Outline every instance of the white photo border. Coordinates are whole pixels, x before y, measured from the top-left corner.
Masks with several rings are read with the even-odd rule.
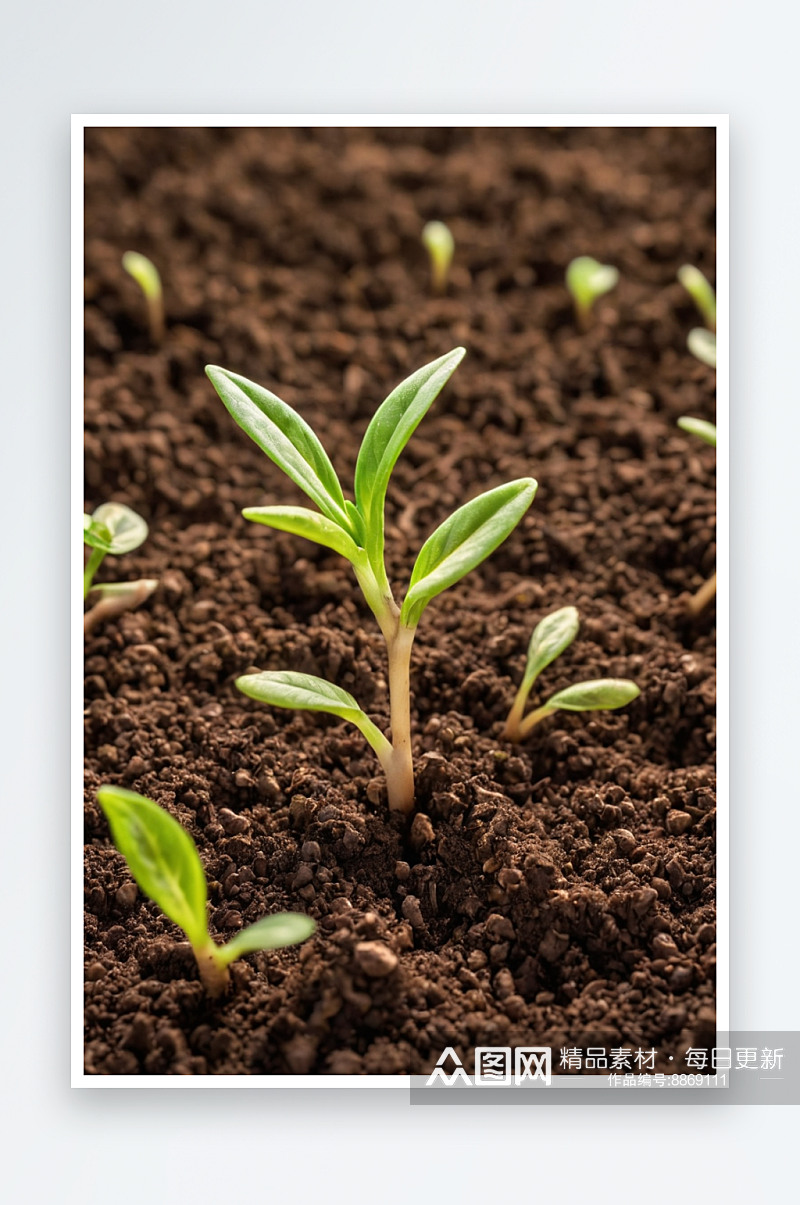
[[[83,684],[82,581],[83,543],[78,541],[79,513],[83,507],[84,311],[84,130],[96,127],[486,127],[704,127],[716,130],[717,250],[716,278],[717,308],[717,726],[718,790],[717,825],[717,1031],[730,1030],[729,971],[730,934],[729,623],[729,121],[727,114],[302,114],[75,114],[71,121],[71,512],[73,516],[71,558],[70,738],[71,756],[71,985],[70,989],[71,1087],[118,1088],[383,1088],[410,1091],[410,1077],[401,1075],[277,1075],[187,1076],[87,1075],[84,1070],[83,875]]]

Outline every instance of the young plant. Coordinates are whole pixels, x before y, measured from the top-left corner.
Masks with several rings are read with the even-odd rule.
[[[190,943],[196,959],[200,980],[211,997],[220,996],[229,986],[229,965],[244,955],[256,951],[274,949],[300,943],[312,935],[316,927],[312,919],[301,913],[281,913],[265,917],[244,929],[223,946],[217,945],[209,933],[206,913],[207,893],[205,873],[194,842],[188,832],[165,810],[150,799],[119,787],[106,785],[99,789],[97,798],[107,818],[115,846],[125,859],[140,889],[161,908],[167,917],[182,929]]]
[[[689,600],[687,604],[687,612],[692,619],[697,618],[716,595],[716,572],[714,572],[703,584]],[[715,447],[717,442],[717,430],[715,425],[703,420],[681,415],[676,424],[683,430],[698,437],[708,444]]]
[[[111,502],[99,506],[91,516],[83,514],[83,542],[92,549],[84,571],[84,600],[91,591],[100,594],[100,600],[84,615],[84,633],[88,634],[101,621],[137,607],[147,599],[157,586],[157,580],[147,579],[123,583],[107,583],[97,586],[93,584],[94,575],[107,554],[120,555],[134,550],[142,544],[148,535],[148,526],[144,519],[124,504]]]
[[[428,252],[430,258],[431,272],[431,283],[433,291],[437,293],[444,293],[447,287],[450,268],[454,253],[455,245],[453,235],[447,226],[442,221],[430,221],[424,227],[422,233],[422,241]]]
[[[553,695],[542,705],[523,718],[524,710],[533,685],[541,672],[566,650],[577,634],[579,627],[579,613],[575,607],[568,606],[549,614],[535,628],[529,644],[525,673],[500,737],[515,743],[524,738],[534,726],[559,709],[572,711],[611,710],[624,706],[639,696],[640,690],[633,681],[622,679],[603,679],[578,682]]]
[[[576,317],[579,327],[583,330],[587,330],[591,323],[591,311],[596,301],[616,286],[619,279],[619,272],[615,267],[601,264],[590,256],[581,256],[571,261],[566,270],[566,284],[574,302]]]
[[[310,497],[322,513],[295,506],[245,508],[244,518],[311,539],[341,554],[351,562],[359,585],[380,627],[388,649],[391,741],[377,729],[350,694],[330,683],[309,675],[287,672],[266,672],[240,677],[235,685],[250,697],[275,706],[331,713],[356,725],[376,753],[386,776],[390,809],[403,813],[413,810],[414,780],[411,748],[409,683],[410,657],[418,623],[429,601],[474,569],[507,538],[530,505],[537,489],[536,480],[523,478],[488,491],[459,508],[427,539],[417,558],[403,604],[394,600],[384,563],[384,504],[390,475],[403,448],[466,352],[461,347],[420,369],[396,387],[378,409],[365,433],[355,468],[355,502],[345,500],[339,480],[319,440],[302,418],[272,393],[242,377],[213,365],[205,371],[233,418],[278,466]]]
[[[677,425],[683,430],[698,437],[708,444],[715,447],[717,443],[717,430],[715,425],[704,420],[685,416],[680,416],[677,421]]]
[[[133,278],[141,289],[146,300],[151,338],[154,343],[160,343],[164,338],[165,324],[162,288],[159,274],[153,263],[139,252],[129,251],[123,255],[122,262],[123,267]]]
[[[687,347],[694,356],[703,363],[712,368],[716,368],[716,335],[704,328],[693,328],[687,336]]]
[[[708,280],[696,267],[689,265],[683,265],[679,270],[677,275],[680,282],[689,294],[694,302],[709,331],[716,332],[716,299],[714,290]]]

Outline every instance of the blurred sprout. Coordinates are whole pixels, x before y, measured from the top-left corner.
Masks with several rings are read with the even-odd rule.
[[[590,323],[592,309],[597,299],[615,287],[619,279],[619,272],[615,267],[601,264],[590,256],[580,256],[569,263],[566,273],[566,284],[574,302],[577,321],[582,330],[586,330]]]
[[[684,265],[679,270],[677,275],[680,282],[692,298],[708,329],[713,332],[716,330],[716,299],[714,290],[707,279],[696,267],[689,265]]]
[[[165,327],[162,288],[159,273],[151,261],[144,256],[134,251],[128,251],[123,255],[122,262],[123,267],[139,285],[146,299],[151,337],[154,343],[160,343],[164,337]]]
[[[694,418],[687,416],[680,416],[677,421],[677,425],[683,430],[698,437],[708,444],[715,447],[717,442],[717,430],[715,425],[701,419]]]
[[[450,268],[454,253],[455,245],[453,236],[449,228],[442,221],[431,221],[426,224],[422,232],[422,242],[429,254],[431,267],[431,282],[434,293],[444,293],[447,287]]]
[[[709,367],[716,368],[716,338],[715,334],[703,328],[694,328],[689,333],[687,340],[687,347],[694,356]]]

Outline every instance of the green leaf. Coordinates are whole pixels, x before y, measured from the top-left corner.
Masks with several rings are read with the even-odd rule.
[[[609,265],[603,265],[590,256],[580,256],[570,262],[566,274],[566,284],[578,307],[585,312],[589,311],[597,299],[615,287],[619,278],[619,270]]]
[[[698,437],[708,444],[715,447],[717,443],[717,430],[715,425],[703,420],[686,416],[681,416],[677,421],[677,425],[683,430]]]
[[[149,799],[119,787],[106,785],[99,789],[97,798],[107,818],[115,845],[126,861],[138,885],[186,935],[193,947],[200,948],[208,942],[206,911],[206,880],[202,864],[191,836],[161,807]]]
[[[206,373],[229,412],[237,423],[275,464],[310,497],[327,517],[352,534],[352,527],[346,511],[341,485],[330,461],[318,438],[303,418],[271,392],[243,377],[216,366],[206,366]]]
[[[311,675],[287,671],[265,671],[260,673],[242,676],[236,679],[236,687],[247,696],[263,703],[285,708],[326,712],[354,722],[355,717],[363,714],[356,701],[350,694],[331,683]]]
[[[107,553],[118,555],[132,551],[141,545],[148,536],[149,529],[145,520],[130,508],[120,503],[110,502],[103,504],[96,509],[91,517],[90,526],[86,526],[86,517],[84,514],[84,542]]]
[[[306,507],[253,507],[244,509],[242,513],[246,519],[279,530],[301,536],[336,551],[353,563],[360,559],[359,548],[349,534],[338,524],[318,513]]]
[[[567,606],[548,615],[535,627],[529,644],[524,681],[528,689],[544,668],[553,662],[574,640],[579,629],[579,614],[575,606]]]
[[[466,353],[462,347],[457,349],[418,370],[394,389],[374,415],[365,434],[358,456],[355,473],[355,493],[358,509],[363,518],[366,535],[366,547],[371,565],[381,579],[383,568],[384,527],[384,504],[389,478],[401,452],[421,420]]]
[[[692,298],[699,312],[710,329],[714,331],[716,324],[716,299],[714,289],[704,275],[695,267],[691,265],[683,265],[678,271],[678,278],[680,282]]]
[[[700,361],[710,367],[716,368],[716,338],[715,334],[703,328],[693,328],[687,337],[687,346],[690,352]]]
[[[629,703],[640,695],[640,689],[633,681],[621,679],[601,679],[576,683],[557,693],[547,700],[545,706],[548,710],[563,709],[573,711],[607,710],[619,708]]]
[[[261,950],[276,949],[300,943],[308,939],[317,930],[314,920],[302,913],[281,913],[265,917],[244,929],[218,950],[218,957],[222,965],[227,965],[246,954]]]
[[[531,504],[537,489],[537,482],[530,478],[523,478],[493,489],[466,504],[451,515],[426,541],[417,558],[401,613],[401,624],[415,628],[426,605],[437,595],[459,580],[478,565],[506,539]]]

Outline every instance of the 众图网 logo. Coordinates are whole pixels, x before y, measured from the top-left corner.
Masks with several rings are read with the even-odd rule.
[[[551,1083],[551,1052],[549,1047],[518,1047],[513,1049],[509,1047],[476,1047],[475,1052],[475,1064],[474,1087],[522,1085],[525,1081],[541,1080],[548,1087]],[[453,1047],[447,1047],[438,1060],[435,1068],[426,1083],[426,1087],[440,1079],[448,1088],[458,1081],[469,1087],[473,1085]],[[446,1069],[448,1061],[452,1069],[448,1074]]]

